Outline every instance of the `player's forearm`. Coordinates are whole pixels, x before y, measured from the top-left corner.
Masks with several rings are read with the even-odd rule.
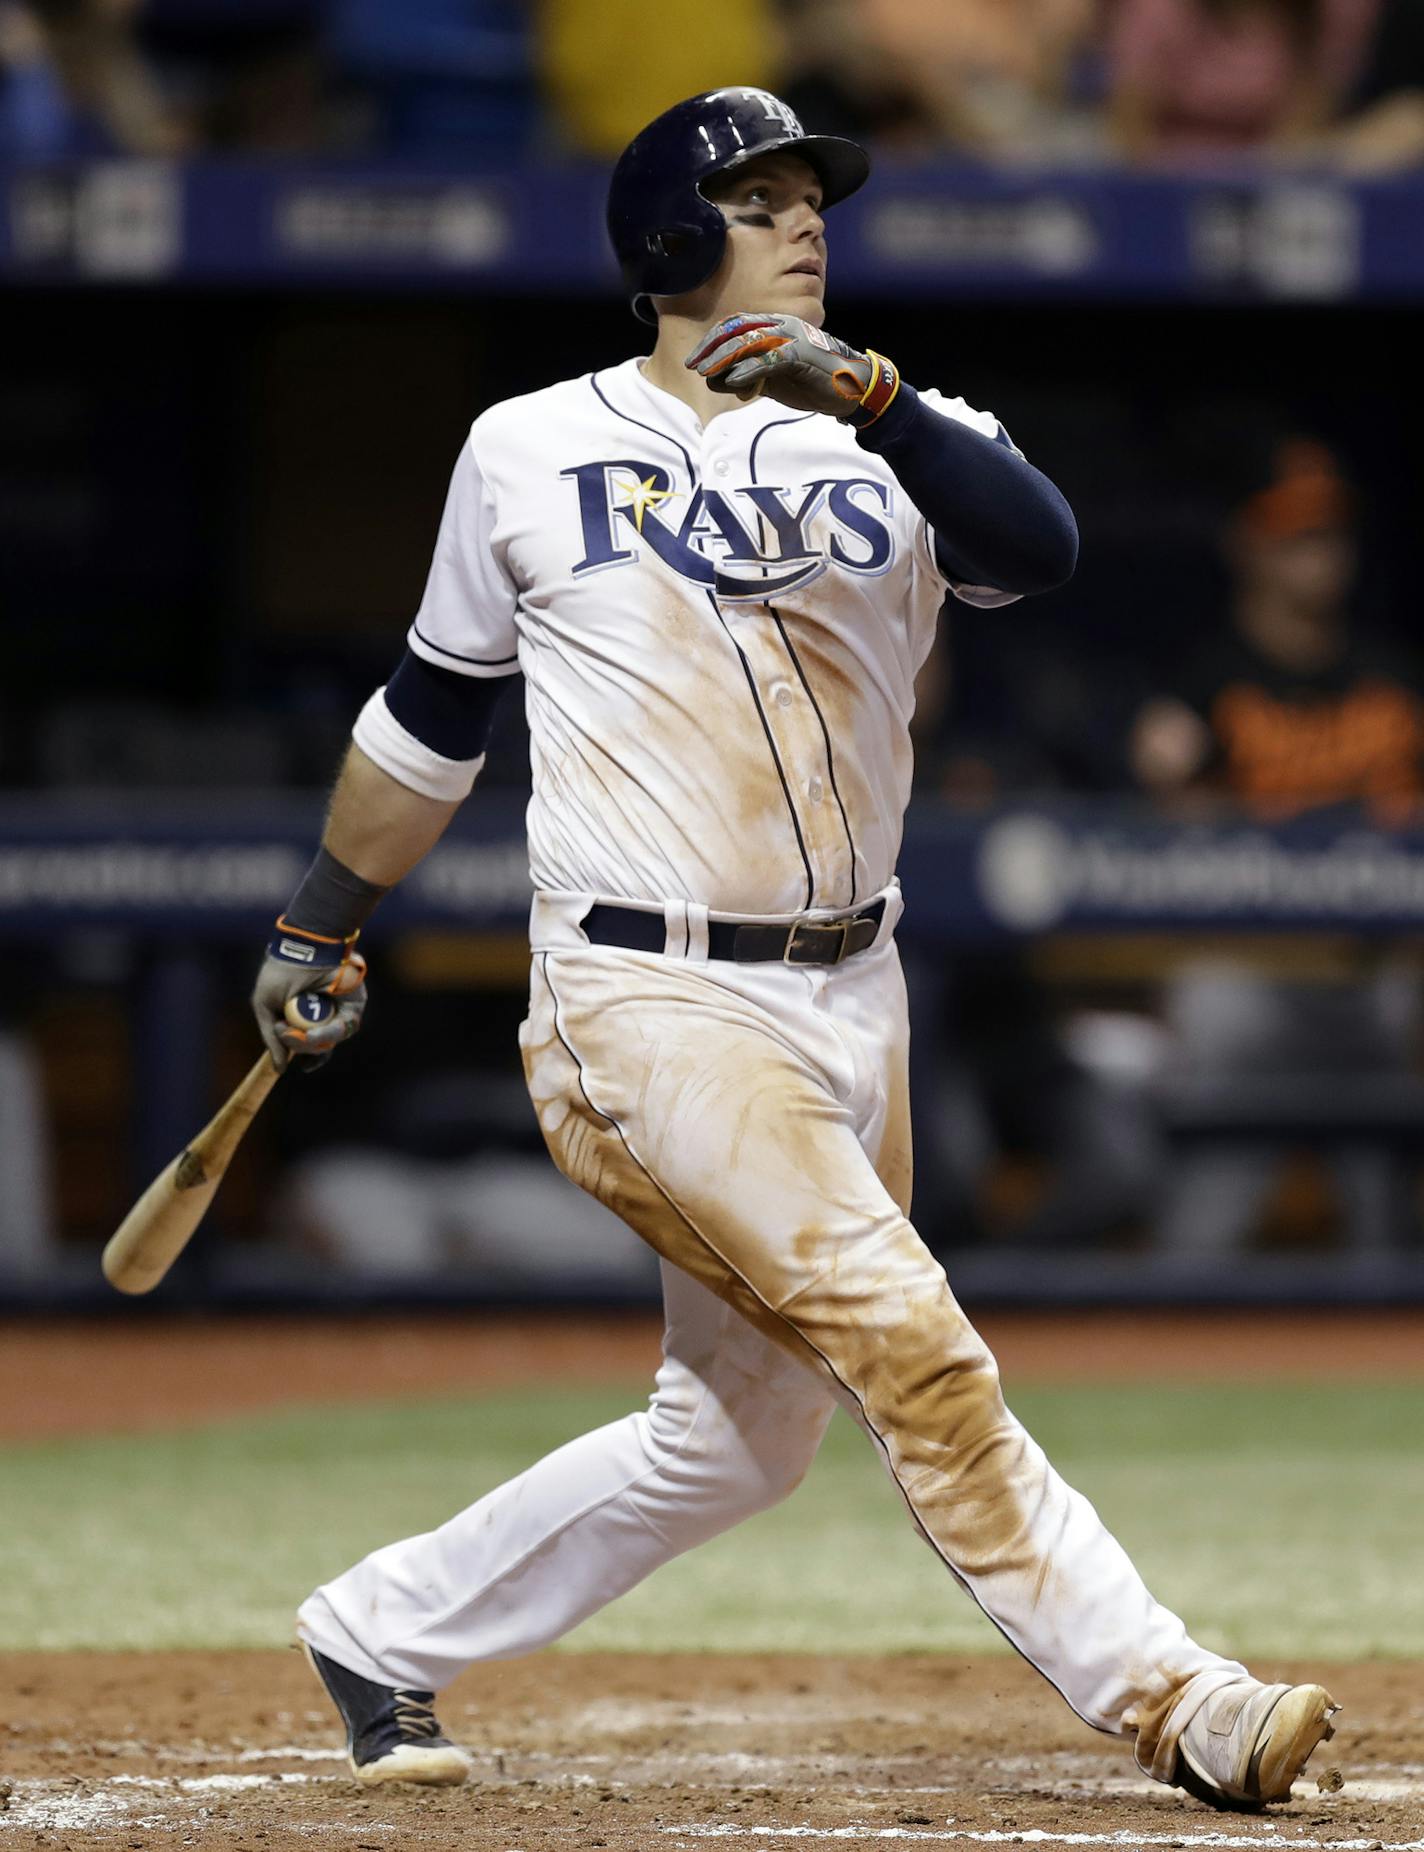
[[[406,876],[439,839],[472,786],[482,764],[495,706],[507,679],[481,680],[435,668],[407,652],[384,688],[377,691],[357,718],[353,739],[331,799],[321,849],[283,916],[286,923],[320,939],[348,940],[358,933],[384,894]]]
[[[435,667],[407,650],[386,685],[369,700],[353,728],[353,742],[332,799],[324,841],[326,849],[365,880],[390,887],[404,877],[437,841],[482,769],[496,705],[510,677],[478,678]]]
[[[1024,595],[1052,590],[1071,577],[1077,561],[1078,531],[1071,509],[1055,485],[1014,450],[933,409],[903,382],[895,400],[877,421],[857,434],[862,446],[882,455],[934,532],[939,564],[954,581]]]
[[[354,742],[349,750],[332,797],[323,838],[324,849],[363,881],[386,889],[398,883],[436,845],[462,800],[442,800],[410,789],[377,764]]]
[[[461,800],[442,800],[411,790],[377,764],[354,742],[343,764],[329,806],[322,842],[305,876],[280,917],[279,925],[309,942],[352,944],[384,895],[406,875],[438,841]]]

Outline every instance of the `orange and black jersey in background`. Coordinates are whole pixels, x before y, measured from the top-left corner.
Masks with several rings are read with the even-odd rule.
[[[1205,655],[1179,692],[1210,727],[1215,745],[1208,781],[1263,815],[1279,817],[1337,803],[1363,802],[1383,821],[1400,821],[1415,811],[1424,792],[1424,677],[1416,664],[1377,645],[1351,642],[1331,666],[1309,674],[1289,671],[1255,651],[1243,638],[1232,638]]]

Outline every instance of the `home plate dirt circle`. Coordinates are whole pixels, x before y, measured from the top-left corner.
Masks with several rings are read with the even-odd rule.
[[[210,1852],[270,1852],[319,1840],[356,1849],[419,1846],[419,1852],[553,1852],[553,1848],[695,1849],[719,1841],[747,1847],[897,1845],[1297,1848],[1309,1852],[1424,1852],[1424,1705],[1419,1668],[1404,1662],[1328,1668],[1328,1683],[1345,1707],[1338,1732],[1286,1805],[1259,1816],[1220,1815],[1140,1777],[1124,1744],[1092,1733],[1018,1660],[911,1657],[887,1659],[549,1654],[469,1674],[441,1698],[441,1718],[473,1754],[473,1778],[462,1790],[363,1790],[349,1778],[323,1698],[295,1652],[0,1655],[0,1844],[133,1852],[195,1844]],[[1268,1665],[1263,1676],[1297,1676],[1307,1668]]]

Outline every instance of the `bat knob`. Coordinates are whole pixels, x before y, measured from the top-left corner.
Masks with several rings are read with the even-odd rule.
[[[317,992],[304,991],[288,999],[284,1007],[284,1016],[289,1025],[295,1028],[309,1029],[320,1026],[329,1020],[335,1011],[336,1005],[329,997]]]

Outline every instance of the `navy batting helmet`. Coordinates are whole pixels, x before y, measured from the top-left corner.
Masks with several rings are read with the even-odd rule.
[[[822,185],[823,206],[831,206],[857,190],[869,175],[869,158],[858,144],[837,136],[807,135],[791,107],[769,92],[755,88],[728,88],[698,95],[675,105],[642,130],[620,156],[611,178],[607,211],[608,229],[636,315],[648,322],[657,321],[650,299],[653,295],[676,295],[696,288],[713,274],[722,256],[727,231],[722,213],[701,192],[705,180],[761,155],[785,150],[810,164]]]

